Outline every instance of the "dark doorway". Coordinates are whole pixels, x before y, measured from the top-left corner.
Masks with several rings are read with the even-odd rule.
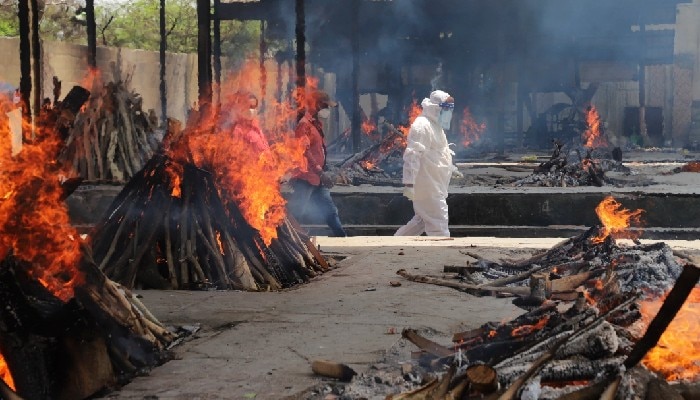
[[[661,107],[646,107],[645,112],[645,120],[647,128],[647,132],[652,146],[663,146],[663,111]],[[632,144],[642,145],[639,124],[639,107],[626,107],[624,111],[623,128],[623,135],[629,138]]]

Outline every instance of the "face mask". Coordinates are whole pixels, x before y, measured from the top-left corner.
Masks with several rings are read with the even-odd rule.
[[[450,128],[453,110],[449,109],[449,110],[442,109],[440,113],[439,120],[440,124],[444,130],[449,130]]]
[[[319,118],[324,119],[328,119],[330,116],[330,110],[329,108],[325,108],[320,110],[319,109],[318,116]]]

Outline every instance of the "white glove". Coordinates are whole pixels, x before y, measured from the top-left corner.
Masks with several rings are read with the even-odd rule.
[[[412,201],[413,201],[414,197],[414,188],[412,187],[404,187],[403,192],[403,196],[407,198]]]

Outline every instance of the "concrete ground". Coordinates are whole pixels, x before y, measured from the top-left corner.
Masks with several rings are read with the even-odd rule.
[[[251,293],[227,291],[141,291],[144,303],[165,325],[201,324],[201,330],[190,340],[174,349],[175,358],[105,397],[112,399],[302,399],[309,388],[324,383],[324,379],[312,374],[309,360],[324,359],[346,363],[360,373],[383,360],[386,351],[403,341],[399,333],[405,328],[414,328],[443,344],[449,344],[452,333],[477,327],[486,322],[509,320],[525,312],[512,305],[510,299],[487,297],[479,298],[445,287],[409,282],[396,275],[396,271],[403,268],[413,273],[441,276],[444,265],[462,265],[474,260],[463,252],[471,252],[492,260],[525,258],[537,249],[547,249],[559,242],[561,238],[509,239],[488,237],[450,238],[406,237],[402,238],[373,236],[341,238],[316,237],[317,243],[328,258],[339,260],[336,268],[297,288],[275,293]],[[666,241],[671,247],[700,255],[700,240],[690,241]],[[407,361],[415,346],[400,346]],[[390,286],[391,281],[401,282],[399,287]]]

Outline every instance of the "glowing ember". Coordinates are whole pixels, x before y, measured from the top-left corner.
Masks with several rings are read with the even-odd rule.
[[[14,381],[6,362],[3,356],[0,353],[0,379],[2,379],[7,385],[9,387],[14,391],[15,389]]]
[[[361,166],[366,170],[370,170],[374,168],[375,168],[375,163],[372,162],[367,160],[365,160],[360,162]]]
[[[370,120],[365,118],[362,122],[361,128],[363,133],[367,135],[369,135],[377,130],[377,126]]]
[[[496,337],[497,333],[497,331],[495,330],[490,330],[488,334],[489,339],[490,338],[492,338]]]
[[[547,324],[549,320],[549,316],[546,316],[533,325],[523,325],[516,328],[512,330],[511,335],[513,337],[519,337],[526,336],[530,334],[535,331],[543,329]]]
[[[602,243],[610,234],[615,238],[621,237],[632,238],[636,237],[632,232],[626,231],[632,223],[639,224],[641,221],[641,214],[645,211],[640,209],[633,211],[622,208],[622,204],[618,202],[612,197],[608,195],[596,208],[596,212],[603,226],[600,231],[598,236],[592,238],[592,243]]]
[[[0,258],[4,258],[11,252],[16,257],[29,263],[31,276],[42,283],[57,297],[65,302],[73,297],[73,287],[81,282],[82,277],[76,268],[81,256],[78,232],[70,225],[66,207],[61,199],[62,193],[59,177],[72,176],[66,171],[61,171],[55,160],[62,143],[56,132],[52,129],[45,132],[38,132],[39,141],[24,143],[21,152],[14,157],[11,156],[11,133],[7,119],[3,119],[0,123],[0,164],[2,168],[0,175],[0,192],[5,194],[0,203]],[[0,99],[0,109],[11,109],[11,100],[2,95]],[[26,131],[32,128],[25,126]]]
[[[689,379],[696,379],[700,374],[700,337],[696,334],[700,328],[700,288],[696,287],[691,293],[686,302],[661,337],[657,345],[648,353],[642,362],[647,368],[660,374],[670,381]],[[663,299],[643,301],[640,306],[643,321],[648,325],[656,314],[663,303]]]
[[[600,117],[595,106],[591,106],[586,115],[586,120],[588,128],[583,134],[585,143],[584,146],[593,148],[594,147],[600,147],[608,145],[607,139],[603,135],[601,129],[601,122]]]
[[[462,119],[460,125],[460,131],[462,135],[462,140],[464,147],[468,146],[478,140],[481,135],[486,129],[486,124],[484,123],[478,124],[473,117],[468,107],[463,110]]]

